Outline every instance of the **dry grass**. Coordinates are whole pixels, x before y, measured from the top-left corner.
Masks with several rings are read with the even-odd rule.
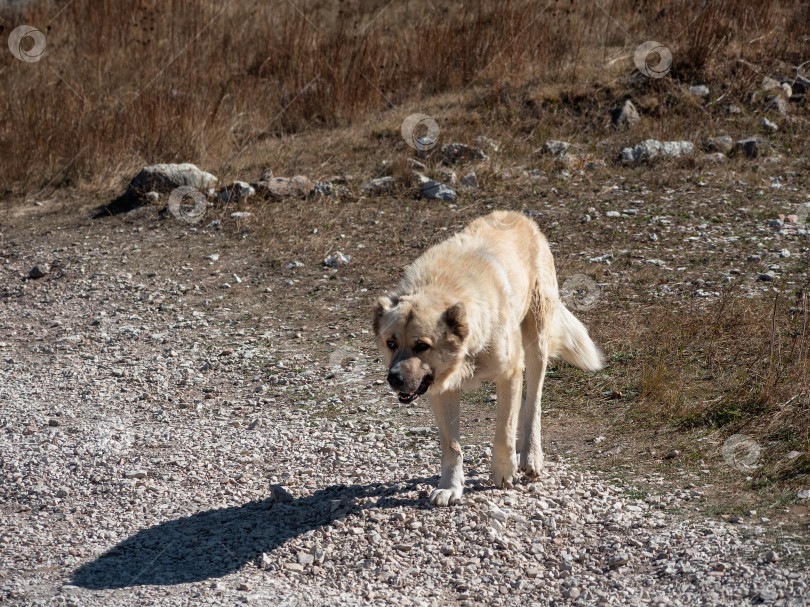
[[[594,132],[603,127],[602,104],[613,103],[618,89],[629,86],[633,51],[640,41],[655,39],[669,46],[677,59],[668,79],[636,83],[647,110],[664,116],[679,81],[730,82],[729,100],[777,65],[795,65],[808,56],[808,39],[800,34],[810,17],[808,6],[798,9],[789,0],[719,1],[649,2],[618,0],[599,4],[518,0],[368,2],[305,0],[278,3],[78,0],[69,3],[45,1],[0,11],[5,32],[25,22],[47,34],[46,56],[37,63],[21,63],[9,53],[2,53],[3,126],[0,130],[0,191],[17,194],[35,192],[43,186],[77,185],[116,188],[121,178],[146,163],[192,161],[228,179],[247,166],[275,163],[274,149],[285,136],[317,128],[351,125],[445,93],[453,93],[457,108],[499,124],[515,138],[536,132],[538,118],[571,131]],[[563,103],[570,107],[559,121],[554,118]],[[538,89],[562,92],[537,97]]]
[[[808,326],[807,285],[794,293],[768,298],[746,298],[730,288],[719,300],[707,307],[695,300],[675,309],[669,305],[651,307],[645,313],[637,308],[627,311],[617,323],[623,329],[604,331],[612,357],[609,387],[623,391],[622,405],[628,426],[666,432],[679,431],[687,435],[696,429],[701,434],[717,432],[724,438],[739,433],[752,437],[763,447],[763,465],[755,475],[760,482],[781,479],[799,478],[810,470],[810,362]],[[796,449],[805,455],[791,461],[785,460],[785,453]]]

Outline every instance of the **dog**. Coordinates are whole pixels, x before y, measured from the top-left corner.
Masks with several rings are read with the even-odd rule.
[[[596,371],[603,367],[603,356],[583,325],[560,300],[554,263],[548,243],[534,221],[519,212],[497,211],[473,221],[463,231],[432,247],[405,270],[404,277],[394,291],[378,299],[373,306],[373,333],[388,370],[387,381],[402,403],[407,405],[426,393],[437,422],[441,446],[441,474],[438,486],[430,495],[430,503],[444,507],[460,500],[464,483],[459,426],[461,392],[476,388],[484,380],[496,381],[497,407],[491,474],[491,479],[496,487],[511,488],[519,467],[529,478],[539,474],[545,462],[541,444],[541,394],[548,359],[558,357],[584,370]],[[526,395],[522,400],[524,367],[526,372]],[[516,445],[519,428],[521,444]]]

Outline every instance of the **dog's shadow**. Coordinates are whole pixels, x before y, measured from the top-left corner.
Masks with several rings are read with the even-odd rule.
[[[191,516],[168,521],[140,531],[115,546],[104,554],[77,569],[72,576],[72,584],[89,589],[111,589],[147,585],[173,585],[223,577],[279,547],[286,541],[367,508],[391,509],[402,506],[429,508],[428,499],[402,496],[416,490],[419,484],[436,482],[435,478],[418,478],[395,483],[375,483],[364,485],[335,485],[319,490],[308,496],[280,503],[267,500],[250,502],[240,506],[204,511]],[[468,485],[468,490],[477,490]]]

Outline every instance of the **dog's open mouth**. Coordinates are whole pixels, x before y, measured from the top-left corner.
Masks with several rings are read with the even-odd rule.
[[[411,393],[399,392],[398,397],[399,402],[403,404],[408,404],[412,402],[427,391],[434,379],[430,376],[425,376],[417,390]]]

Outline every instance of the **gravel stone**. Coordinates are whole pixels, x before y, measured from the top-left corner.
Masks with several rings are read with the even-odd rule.
[[[33,279],[38,279],[43,277],[50,273],[50,264],[38,264],[29,271],[28,276]]]
[[[419,196],[426,199],[438,199],[448,201],[455,201],[457,197],[457,193],[453,188],[442,183],[431,180],[422,185],[420,189]]]
[[[631,127],[640,121],[640,116],[635,106],[631,100],[627,98],[622,105],[612,111],[612,122],[617,127]]]
[[[570,458],[547,437],[546,467],[537,478],[518,477],[512,490],[493,489],[488,481],[492,446],[464,439],[465,493],[451,508],[430,508],[429,495],[438,482],[438,434],[426,402],[404,409],[391,397],[369,335],[360,327],[337,324],[343,310],[329,308],[320,319],[280,314],[269,304],[292,291],[331,285],[336,274],[302,252],[288,255],[254,267],[223,239],[217,223],[194,229],[155,217],[154,229],[143,229],[144,217],[100,225],[81,220],[64,242],[67,230],[19,239],[5,224],[0,235],[0,435],[0,602],[5,605],[229,605],[246,601],[260,605],[502,605],[746,605],[761,600],[796,606],[806,599],[810,576],[796,561],[803,541],[753,513],[735,523],[692,510],[710,481],[690,477],[671,485],[653,466],[643,479],[627,470],[601,472]],[[618,250],[587,250],[581,260],[661,271],[678,264],[665,250],[673,243],[696,251],[723,244],[728,225],[691,226],[649,211],[634,198],[609,200],[617,214],[610,227],[637,222],[639,235],[656,233],[664,247],[637,260]],[[785,278],[805,245],[787,223],[777,233],[757,214],[736,220],[775,240],[762,247],[742,240],[734,251],[736,265],[754,252],[758,258],[733,275],[755,289],[773,289],[754,278],[778,259]],[[29,267],[58,254],[61,262],[46,280],[27,280]],[[702,284],[672,285],[669,297],[718,290],[708,275]],[[182,266],[151,254],[180,241]],[[592,451],[618,446],[594,432],[585,448]],[[592,226],[604,221],[601,209],[592,209]],[[105,245],[84,248],[85,235]],[[807,487],[795,499],[810,500]],[[234,288],[218,289],[226,279]]]

